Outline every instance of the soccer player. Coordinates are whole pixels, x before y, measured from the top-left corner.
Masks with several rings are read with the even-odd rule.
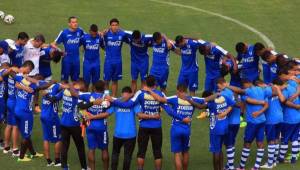
[[[151,139],[152,145],[152,149],[155,161],[155,170],[161,170],[162,164],[162,150],[161,152],[162,144],[162,129],[161,125],[162,125],[160,113],[160,108],[164,104],[156,100],[147,92],[143,90],[139,90],[132,99],[126,102],[117,100],[111,101],[115,106],[124,108],[132,108],[136,104],[140,104],[142,108],[142,112],[138,116],[140,124],[138,132],[138,150],[137,157],[138,170],[143,170],[144,166],[146,152],[148,145],[149,139]],[[156,89],[156,82],[154,76],[151,75],[146,78],[146,86],[159,95],[164,97],[164,94]]]
[[[118,88],[118,81],[122,79],[122,54],[121,54],[123,42],[128,42],[127,35],[123,30],[119,28],[119,20],[115,18],[114,18],[110,20],[109,25],[110,23],[110,28],[106,31],[105,31],[103,36],[105,47],[105,51],[104,72],[104,76],[103,78],[106,83],[106,90],[107,88],[108,90],[110,81],[112,81],[112,96],[116,96]]]
[[[180,49],[181,57],[181,63],[182,63],[178,79],[177,84],[184,84],[188,86],[189,87],[190,95],[194,96],[195,92],[198,88],[198,69],[199,71],[198,64],[197,51],[200,45],[203,45],[205,42],[201,40],[194,40],[186,38],[185,39],[182,35],[178,35],[175,39],[176,46]]]
[[[78,91],[84,89],[84,83],[83,81],[79,79],[78,81],[74,82],[74,88],[72,83],[68,89],[63,90],[56,95],[52,97],[52,101],[57,101],[62,99],[62,114],[60,123],[61,125],[62,144],[61,155],[61,166],[64,170],[68,170],[69,168],[67,163],[69,146],[70,145],[70,141],[71,135],[73,139],[77,150],[79,159],[81,166],[82,169],[87,169],[84,142],[83,136],[81,135],[80,118],[77,107],[78,101]]]
[[[193,105],[199,104],[199,105],[214,99],[208,98],[204,99],[202,98],[187,96],[187,86],[183,84],[183,85],[179,84],[177,87],[177,93],[175,96],[167,97],[167,98],[159,96],[156,92],[149,88],[145,87],[144,91],[145,90],[153,96],[155,100],[159,101],[163,103],[166,103],[172,106],[171,112],[176,112],[171,115],[173,117],[171,131],[171,150],[174,154],[174,159],[176,170],[182,170],[180,169],[188,170],[189,152],[190,145],[191,125],[191,121],[195,107]],[[170,115],[169,111],[163,106],[169,115]]]
[[[167,82],[169,74],[169,51],[171,50],[175,50],[175,45],[166,37],[159,32],[155,32],[154,34],[153,32],[153,40],[152,44],[153,52],[153,58],[152,65],[150,71],[150,75],[154,76],[157,84],[157,86],[159,86],[161,91],[165,93],[166,92]]]
[[[280,100],[284,103],[283,108],[284,106],[283,113],[283,119],[284,121],[282,125],[282,136],[281,141],[279,161],[280,163],[284,162],[284,158],[287,151],[289,142],[291,142],[292,148],[292,157],[290,161],[290,163],[295,164],[296,162],[296,158],[299,150],[298,145],[299,128],[300,118],[299,112],[300,106],[300,100],[298,96],[291,101],[287,99],[291,98],[294,94],[298,93],[297,92],[297,88],[298,84],[296,83],[297,86],[295,87],[290,79],[291,77],[288,71],[288,68],[285,68],[278,71],[278,75],[279,79],[288,84],[286,88],[284,88],[281,93],[281,91],[277,90]]]
[[[2,63],[10,63],[10,60],[8,54],[9,46],[7,42],[5,41],[0,41],[0,67]]]
[[[103,170],[108,170],[109,166],[108,140],[107,124],[107,120],[106,118],[110,115],[107,111],[107,107],[105,107],[96,103],[96,99],[104,99],[105,82],[101,80],[100,80],[95,83],[94,84],[94,92],[88,93],[78,94],[79,100],[82,100],[84,102],[90,103],[90,108],[89,106],[86,110],[85,119],[87,121],[87,125],[86,132],[89,151],[88,149],[88,157],[89,167],[91,170],[95,170],[95,153],[97,148],[102,150],[102,154]]]
[[[78,26],[78,21],[77,17],[73,16],[72,16],[68,18],[68,24],[69,28],[67,28],[61,31],[56,39],[52,44],[53,47],[57,48],[57,45],[63,43],[66,55],[62,58],[61,80],[68,82],[69,78],[70,77],[72,81],[76,81],[79,79],[80,71],[80,55],[79,51],[80,43],[80,39],[84,33],[84,31],[79,27]]]
[[[136,115],[141,114],[142,110],[141,111],[141,106],[138,104],[130,108],[124,108],[115,106],[111,106],[108,112],[110,115],[114,113],[115,115],[115,125],[113,141],[112,158],[111,165],[111,169],[113,170],[117,170],[118,168],[120,151],[123,146],[124,148],[124,153],[123,170],[128,170],[132,169],[130,168],[132,157],[136,142],[136,123],[135,119]],[[124,87],[122,90],[122,97],[116,100],[127,101],[132,97],[133,90],[129,87]]]
[[[29,37],[27,33],[25,32],[20,32],[18,35],[16,42],[15,40],[15,45],[16,49],[12,51],[14,52],[9,53],[9,55],[11,62],[10,64],[13,66],[21,67],[24,61],[24,47],[27,43],[29,39]]]
[[[60,156],[61,146],[61,135],[60,120],[58,114],[58,105],[59,105],[58,101],[53,101],[48,98],[50,98],[56,95],[65,87],[63,84],[55,83],[45,90],[44,91],[44,95],[42,98],[42,106],[41,116],[40,118],[42,126],[43,132],[43,138],[44,142],[43,142],[45,158],[47,162],[47,166],[51,166],[53,165],[57,167],[61,166]],[[53,162],[50,157],[50,143],[54,143],[55,145],[54,144],[55,161]]]
[[[54,63],[58,63],[63,55],[65,55],[59,49],[55,48],[50,45],[49,46],[42,48],[40,54],[41,55],[39,61],[39,75],[43,77],[41,78],[46,81],[48,81],[52,80],[52,78],[51,63],[49,62],[53,61]]]
[[[254,86],[250,80],[242,80],[243,89],[228,87],[238,94],[243,94],[242,99],[246,104],[246,111],[247,125],[245,130],[244,145],[242,152],[241,160],[240,165],[238,169],[241,170],[245,169],[245,165],[250,154],[250,148],[252,143],[254,139],[256,139],[257,149],[257,153],[255,165],[252,169],[255,170],[259,169],[264,153],[264,148],[263,143],[264,139],[265,121],[266,121],[265,112],[268,106],[267,98],[273,94],[266,90],[265,91],[262,87]]]
[[[232,105],[232,109],[229,113],[227,117],[228,119],[228,132],[226,136],[225,135],[225,139],[224,143],[226,147],[227,159],[227,163],[225,167],[225,168],[229,170],[233,170],[235,168],[234,167],[235,145],[237,133],[238,133],[240,125],[241,101],[240,97],[231,90],[227,88],[227,84],[225,79],[222,77],[217,80],[217,84],[218,90],[220,93],[220,95],[224,96],[229,99],[235,103],[236,104]]]
[[[257,43],[254,45],[249,45],[243,42],[238,42],[235,47],[237,54],[237,58],[238,62],[242,65],[241,68],[241,78],[244,79],[251,80],[249,81],[253,82],[258,79],[259,79],[259,74],[260,70],[259,69],[259,57],[257,53],[257,51],[261,50],[261,48],[264,48],[263,44],[259,43]]]
[[[102,37],[98,34],[98,26],[94,24],[91,24],[89,34],[84,34],[80,40],[80,44],[83,45],[84,51],[83,72],[83,76],[85,83],[86,91],[87,89],[88,91],[90,82],[92,82],[92,84],[96,83],[100,78],[100,48],[104,46]]]
[[[130,55],[131,53],[131,76],[132,80],[131,85],[133,92],[137,92],[137,80],[139,75],[140,75],[141,81],[141,89],[145,84],[145,80],[148,75],[149,66],[149,62],[148,47],[151,46],[152,39],[152,35],[146,34],[142,34],[139,30],[135,30],[132,32],[125,31],[128,35],[129,33],[128,38],[129,44],[131,48]]]
[[[234,58],[232,55],[222,48],[221,47],[208,42],[204,43],[206,44],[200,46],[199,49],[200,54],[204,55],[205,65],[206,69],[205,88],[206,91],[215,91],[217,90],[216,81],[220,76],[221,78],[221,62],[222,58],[226,56],[227,57],[234,61]],[[234,62],[233,62],[233,64],[237,64]],[[237,68],[235,67],[234,67],[235,69]]]
[[[22,162],[24,161],[26,162],[31,160],[30,158],[38,157],[42,157],[44,155],[38,153],[34,150],[33,145],[31,139],[32,130],[33,126],[33,113],[32,109],[33,95],[36,89],[41,88],[41,87],[44,83],[37,81],[33,82],[34,79],[29,78],[24,76],[24,75],[19,74],[14,77],[16,84],[17,91],[16,94],[16,99],[15,112],[17,124],[19,130],[23,139],[21,143],[20,154],[18,161]],[[34,65],[32,61],[25,61],[22,67],[28,67],[31,72],[34,69]],[[28,148],[30,152],[30,157],[25,157],[25,155]]]

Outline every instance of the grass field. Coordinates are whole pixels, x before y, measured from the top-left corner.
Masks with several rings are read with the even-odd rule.
[[[56,37],[60,30],[67,26],[67,20],[68,16],[74,15],[79,17],[80,26],[86,30],[88,30],[90,24],[95,23],[102,29],[106,28],[110,18],[115,17],[120,19],[122,28],[129,30],[138,29],[147,33],[152,33],[155,31],[159,31],[163,32],[172,39],[178,34],[182,34],[193,37],[197,37],[214,42],[225,48],[235,55],[234,48],[235,43],[239,41],[244,41],[250,43],[262,41],[260,37],[252,32],[234,23],[230,22],[218,17],[190,9],[167,5],[146,0],[128,0],[124,1],[112,0],[91,0],[87,1],[73,0],[53,0],[49,1],[33,0],[0,0],[0,10],[15,16],[16,22],[12,25],[7,25],[0,21],[0,39],[10,38],[15,39],[18,32],[25,31],[32,36],[37,33],[43,33],[46,37],[46,42],[52,42]],[[299,51],[298,40],[300,36],[300,26],[299,22],[300,10],[300,1],[296,0],[291,0],[287,1],[281,0],[264,1],[258,0],[247,1],[243,0],[217,0],[213,1],[193,0],[173,0],[174,3],[179,3],[219,13],[236,19],[257,29],[271,39],[275,45],[277,51],[284,52],[291,56],[297,57]],[[190,157],[190,170],[207,170],[212,169],[212,161],[208,148],[209,144],[208,133],[208,123],[205,119],[201,121],[194,119],[192,130]],[[52,167],[47,169],[45,159],[36,159],[27,163],[18,163],[13,159],[0,153],[0,169],[11,170],[23,169],[29,170],[56,169]],[[173,157],[170,151],[169,131],[171,119],[167,116],[163,116],[163,133],[164,137],[163,148],[163,169],[174,169],[173,162]],[[170,73],[168,87],[168,95],[174,94],[179,69],[181,64],[178,56],[171,54],[170,59]],[[129,85],[130,80],[130,58],[128,46],[125,44],[123,50],[123,79],[120,83],[120,86]],[[33,134],[33,141],[37,151],[42,152],[42,132],[40,126],[39,117],[36,117]],[[71,169],[79,169],[79,163],[73,143],[69,153],[69,163]],[[199,75],[199,85],[200,83],[199,95],[202,90],[204,78],[204,71],[203,58],[199,57],[200,68]],[[237,140],[236,165],[239,161],[243,140],[242,133],[243,129],[241,129]],[[147,154],[145,170],[154,169],[151,148],[149,148]],[[289,165],[280,165],[275,169],[285,170],[300,169],[300,163],[293,166]],[[52,65],[55,79],[60,79],[60,64],[58,65]],[[247,164],[247,169],[251,168],[254,164],[256,153],[252,152]],[[112,135],[114,123],[113,115],[109,120],[109,125],[110,139],[112,139]],[[101,169],[101,160],[99,152],[97,152],[97,169]],[[103,67],[103,51],[101,51],[101,71]],[[136,169],[135,160],[135,154],[132,164],[132,169]]]

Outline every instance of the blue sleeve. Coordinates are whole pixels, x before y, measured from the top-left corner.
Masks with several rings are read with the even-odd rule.
[[[36,90],[38,86],[34,83],[32,83],[28,86],[34,90]]]
[[[80,39],[80,47],[81,45],[85,46],[85,36],[83,35]]]
[[[61,100],[63,96],[64,92],[64,90],[61,91],[54,96],[56,100]]]
[[[282,93],[286,100],[287,99],[289,98],[289,93],[288,89],[286,89],[282,91]]]
[[[168,115],[172,117],[181,121],[185,118],[184,117],[177,114],[175,112],[169,105],[165,104],[163,105],[162,106],[162,107],[166,112]]]
[[[230,106],[234,106],[236,102],[235,103],[235,99],[234,101],[232,97],[226,97],[225,95],[225,99],[229,107]]]
[[[203,98],[196,97],[192,97],[192,100],[197,103],[200,104],[204,104],[205,103],[205,99]]]
[[[86,102],[89,102],[90,97],[90,93],[83,93],[79,94],[79,100],[82,100]]]
[[[15,81],[20,83],[23,79],[23,76],[15,75],[14,78]]]
[[[175,96],[170,96],[172,97],[167,97],[167,103],[171,105],[176,105],[178,101],[178,98]]]
[[[135,104],[135,102],[131,100],[129,100],[125,102],[122,101],[118,99],[116,101],[115,99],[112,103],[115,107],[128,108],[133,108]]]
[[[63,42],[64,42],[64,34],[65,36],[63,29],[59,34],[55,41],[58,45],[59,44]]]
[[[272,97],[272,87],[267,87],[264,89],[265,97],[266,98]]]
[[[114,108],[113,106],[109,108],[106,112],[110,115],[112,115],[115,111],[115,106]]]
[[[137,114],[142,112],[142,109],[140,105],[138,104],[136,105],[135,105],[134,109],[134,113]]]

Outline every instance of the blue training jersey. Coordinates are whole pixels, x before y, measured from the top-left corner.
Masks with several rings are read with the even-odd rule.
[[[219,118],[217,117],[220,113],[225,111],[228,107],[232,107],[235,104],[233,100],[230,99],[225,96],[221,95],[213,101],[208,102],[207,106],[208,106],[209,111],[210,131],[211,134],[219,135],[223,135],[227,133],[228,131],[228,117],[226,116],[223,118]]]
[[[239,106],[233,105],[232,110],[228,115],[228,123],[231,124],[240,124],[240,114],[241,110]],[[224,89],[219,93],[223,96],[226,96],[228,100],[232,100],[229,102],[234,103],[238,101],[240,101],[239,95],[236,99],[234,94],[235,93],[231,90],[227,88]]]
[[[40,74],[45,78],[50,77],[52,75],[51,66],[51,59],[50,54],[52,49],[53,51],[53,48],[49,45],[48,47],[44,48],[41,49],[41,55],[39,61],[39,74]]]
[[[88,129],[100,131],[106,131],[107,129],[107,119],[105,118],[101,118],[103,119],[96,119],[90,120],[90,123],[88,127],[86,128]],[[102,93],[90,92],[92,93],[84,93],[79,95],[79,99],[85,102],[92,102],[95,100],[99,98],[103,98],[104,96],[104,94]],[[90,107],[87,110],[88,113],[94,115],[102,114],[106,112],[108,110],[101,105],[94,105]]]
[[[141,108],[142,107],[138,104],[130,108],[125,108],[114,106],[110,107],[107,112],[110,114],[110,115],[114,113],[115,115],[115,122],[114,137],[125,139],[128,139],[136,137],[136,123],[135,118],[138,113],[142,112]],[[121,99],[116,99],[119,100]]]
[[[59,44],[63,43],[65,49],[66,55],[67,56],[64,56],[63,60],[74,61],[79,61],[79,57],[80,55],[79,51],[80,43],[80,39],[84,33],[84,31],[80,28],[78,28],[74,31],[69,30],[71,29],[65,29],[61,31],[55,41],[58,45]]]
[[[52,102],[45,96],[48,95],[50,97],[52,97],[56,95],[60,92],[60,84],[58,83],[52,85],[45,90],[46,95],[42,97],[41,114],[41,119],[48,121],[55,120],[58,118],[58,108],[59,102]]]
[[[2,77],[2,81],[0,81],[0,98],[1,102],[5,101],[7,88],[7,79],[6,75],[4,78],[3,74],[8,70],[6,69],[1,69],[0,72],[0,76]]]
[[[159,70],[163,68],[169,68],[169,51],[167,40],[163,39],[162,38],[162,42],[159,44],[153,42],[152,46],[153,50],[153,54],[152,69],[156,69]],[[171,50],[175,49],[175,47],[173,44]]]
[[[15,101],[16,97],[16,93],[15,82],[14,78],[11,74],[10,76],[9,74],[7,83],[8,93],[8,99],[11,100]]]
[[[228,52],[219,46],[215,46],[211,45],[210,54],[204,56],[206,71],[206,76],[210,78],[216,78],[220,76],[220,67],[222,60],[223,57],[228,54]]]
[[[269,106],[267,110],[265,115],[266,117],[266,124],[277,124],[283,122],[283,110],[281,104],[281,103],[278,96],[269,96],[268,99]],[[272,93],[272,87],[270,86],[269,86],[264,89],[270,91],[267,93]]]
[[[16,50],[14,50],[10,53],[9,54],[10,59],[11,63],[9,63],[13,66],[21,67],[23,63],[24,59],[24,46],[18,45],[16,43],[15,47],[16,45]]]
[[[187,41],[185,45],[184,46],[180,48],[181,54],[181,68],[180,72],[185,73],[195,72],[198,71],[198,64],[197,51],[199,47],[199,46],[203,44],[201,40],[197,41],[197,40],[188,39],[185,41]]]
[[[113,64],[122,62],[122,52],[121,54],[123,42],[128,42],[127,36],[125,32],[122,30],[118,30],[118,31],[114,33],[110,30],[104,35],[105,54],[105,62],[108,62]]]
[[[256,86],[253,86],[246,89],[245,88],[245,93],[242,97],[242,101],[246,101],[247,97],[249,97],[253,99],[263,101],[261,100],[267,101],[268,99],[268,97],[272,96],[272,92],[268,91],[270,90],[265,90],[264,88]],[[266,120],[265,113],[260,114],[259,116],[255,117],[252,116],[253,112],[261,110],[264,107],[261,105],[257,105],[249,104],[247,101],[246,103],[246,120],[251,123],[256,124],[264,123]]]
[[[252,78],[257,78],[259,75],[259,57],[254,54],[254,47],[253,45],[249,45],[247,50],[246,53],[238,53],[237,58],[238,60],[241,64],[242,65],[241,70],[241,76],[243,79],[247,79],[251,81],[254,79]]]
[[[193,115],[195,109],[193,105],[191,105],[188,101],[181,99],[177,96],[170,96],[172,97],[167,97],[167,103],[172,106],[172,108],[175,113],[176,114],[183,118],[189,117],[191,119]],[[172,126],[178,126],[189,129],[191,125],[190,123],[188,124],[182,122],[182,120],[179,120],[175,118],[173,118],[172,121]],[[202,104],[205,102],[203,98],[193,97],[188,97],[190,98],[197,103]]]
[[[83,46],[84,50],[84,61],[99,62],[100,62],[100,48],[104,46],[103,41],[103,39],[98,35],[95,36],[97,37],[94,37],[90,34],[84,34],[80,40],[80,44]]]
[[[285,105],[284,104],[283,111],[283,115],[284,123],[293,124],[295,124],[300,123],[300,117],[299,110],[298,110],[294,108],[289,107]],[[292,96],[297,92],[297,90],[294,86],[290,85],[288,85],[282,92],[285,98],[288,99]],[[292,101],[293,103],[298,105],[300,104],[300,100],[298,96],[297,98]]]

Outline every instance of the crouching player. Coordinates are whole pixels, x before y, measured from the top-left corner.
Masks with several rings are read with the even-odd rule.
[[[88,93],[83,93],[78,95],[79,99],[83,101],[89,107],[86,110],[85,118],[87,126],[86,130],[88,146],[89,149],[88,154],[88,160],[90,170],[95,170],[95,152],[97,148],[102,150],[103,170],[108,170],[109,166],[108,140],[107,123],[106,119],[109,115],[107,112],[107,107],[98,103],[104,98],[105,82],[99,79],[94,85],[94,92]],[[79,103],[78,108],[85,109],[82,105],[82,103]]]
[[[52,100],[51,101],[51,97],[52,97],[59,93],[64,86],[60,84],[57,83],[52,85],[44,91],[44,95],[42,99],[42,105],[41,116],[40,118],[43,130],[43,135],[44,145],[43,143],[44,148],[44,152],[45,158],[47,162],[47,166],[51,166],[53,165],[57,167],[61,166],[60,156],[61,144],[61,135],[60,120],[58,114],[58,105],[59,105],[58,101]],[[55,152],[55,162],[53,162],[50,158],[50,143],[54,143],[55,145],[54,154]]]

